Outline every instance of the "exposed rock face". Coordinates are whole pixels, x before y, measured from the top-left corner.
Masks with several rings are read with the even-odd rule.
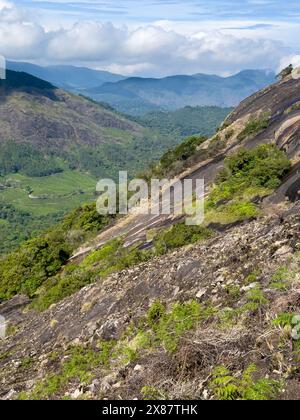
[[[285,392],[279,398],[286,398],[299,391],[299,376],[294,370],[293,339],[287,339],[285,348],[281,349],[278,343],[279,332],[270,322],[278,313],[292,311],[299,312],[300,296],[299,280],[300,266],[297,262],[297,253],[300,249],[299,233],[300,227],[299,206],[295,206],[288,217],[263,219],[233,228],[219,236],[197,245],[187,247],[173,253],[119,273],[86,288],[41,314],[30,312],[22,313],[19,306],[24,303],[20,297],[0,305],[1,314],[5,312],[17,327],[15,335],[1,342],[1,378],[0,394],[2,398],[11,398],[12,394],[33,389],[35,382],[51,372],[59,371],[59,364],[64,360],[66,349],[71,345],[93,346],[99,340],[119,340],[126,329],[132,322],[136,326],[154,300],[159,299],[168,306],[177,301],[197,300],[203,304],[209,303],[216,311],[210,318],[183,337],[178,352],[169,355],[161,345],[151,350],[140,350],[137,360],[120,365],[93,369],[93,382],[87,386],[78,380],[70,381],[54,398],[69,395],[79,397],[83,394],[88,398],[140,398],[143,386],[152,386],[162,390],[169,398],[203,398],[207,393],[207,378],[211,372],[211,366],[225,364],[235,369],[243,369],[252,362],[256,363],[264,374],[279,379],[286,378]],[[267,300],[257,312],[249,313],[243,318],[225,328],[220,325],[219,315],[230,306],[233,310],[246,304],[248,291],[257,287],[257,283]],[[294,277],[283,291],[271,287],[272,277],[278,268],[286,265]],[[54,351],[58,354],[59,362],[51,363],[51,355]],[[257,275],[250,285],[247,279],[254,271]],[[25,358],[31,358],[35,361],[23,367]],[[236,296],[230,295],[232,290],[236,290]]]
[[[226,365],[236,377],[253,363],[259,368],[258,376],[285,383],[275,396],[280,399],[300,398],[299,360],[300,345],[292,331],[294,315],[300,315],[300,222],[298,197],[299,181],[300,80],[288,78],[244,101],[231,115],[218,135],[224,143],[211,159],[201,160],[180,177],[204,177],[209,186],[222,166],[224,158],[242,145],[249,148],[261,143],[275,142],[287,151],[294,164],[293,169],[276,192],[263,201],[265,216],[237,226],[227,226],[215,237],[102,279],[52,307],[41,314],[22,309],[26,304],[26,298],[17,297],[0,305],[0,312],[10,320],[9,336],[1,343],[0,364],[0,398],[8,399],[20,397],[37,398],[145,398],[146,391],[157,398],[187,399],[191,398],[208,399],[216,398],[210,383],[214,366]],[[172,332],[177,339],[172,352],[161,336],[155,335],[155,323],[162,310],[158,304],[151,323],[147,317],[148,308],[158,300],[164,304],[168,314],[175,302],[191,302],[201,309],[201,316],[183,332],[177,324]],[[112,237],[125,234],[128,244],[145,234],[146,229],[167,222],[162,217],[150,218],[130,216],[97,238],[93,246],[82,250],[76,257],[80,258]],[[268,113],[268,127],[241,137],[251,118],[261,119]],[[88,353],[84,359],[72,359],[71,349],[75,347],[83,352],[90,351],[102,356],[101,360]],[[287,196],[297,203],[288,202]]]
[[[294,79],[290,76],[276,83],[244,100],[227,118],[217,135],[223,146],[215,151],[210,158],[203,158],[207,149],[211,143],[212,139],[202,144],[199,148],[203,153],[198,153],[198,162],[181,174],[178,178],[204,179],[207,189],[214,181],[216,176],[222,168],[226,157],[235,152],[241,147],[252,148],[258,145],[273,143],[286,152],[293,164],[293,169],[273,195],[265,200],[264,207],[272,213],[272,205],[282,202],[287,198],[295,202],[300,196],[300,89],[300,79]],[[140,240],[146,240],[146,229],[162,226],[172,222],[173,217],[161,215],[157,217],[139,215],[134,219],[130,216],[116,227],[100,234],[93,246],[99,246],[106,242],[108,238],[123,235],[127,238],[127,243],[131,244]],[[253,132],[241,139],[241,134],[251,119],[258,120],[267,118],[267,128]],[[76,253],[76,257],[84,255],[92,248],[82,249]]]

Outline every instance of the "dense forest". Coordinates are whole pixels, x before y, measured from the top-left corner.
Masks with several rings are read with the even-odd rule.
[[[154,130],[157,130],[164,135],[172,135],[176,137],[180,136],[181,138],[201,133],[203,135],[209,136],[213,134],[218,126],[220,121],[223,121],[232,110],[232,108],[222,108],[214,106],[199,106],[195,107],[189,106],[173,111],[168,112],[166,111],[154,111],[135,119],[140,123]]]
[[[7,203],[0,202],[0,235],[1,239],[0,244],[0,254],[4,254],[15,248],[21,243],[26,241],[38,235],[42,231],[56,224],[64,215],[60,213],[44,216],[34,216],[27,212],[19,210]]]

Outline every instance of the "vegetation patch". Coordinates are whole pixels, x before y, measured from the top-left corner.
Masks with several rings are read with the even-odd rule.
[[[229,369],[224,366],[219,366],[214,369],[212,379],[209,384],[211,391],[216,399],[221,400],[275,400],[282,390],[283,386],[281,382],[267,378],[254,379],[254,376],[257,372],[257,367],[254,365],[250,365],[243,373],[233,374]]]
[[[143,125],[144,125],[153,130],[157,130],[165,136],[170,136],[174,139],[181,138],[194,135],[196,133],[201,133],[206,136],[213,135],[219,123],[231,112],[232,108],[221,108],[213,106],[195,106],[197,107],[186,106],[186,107],[173,111],[168,112],[164,111],[156,111],[150,112],[140,117],[136,117],[136,121]]]
[[[170,229],[161,231],[156,237],[154,242],[156,250],[158,254],[163,254],[168,251],[190,244],[193,244],[202,240],[208,239],[214,235],[213,231],[202,226],[188,226],[184,223],[178,223],[172,226]]]
[[[271,279],[270,287],[273,289],[282,290],[286,290],[290,285],[289,279],[290,277],[290,273],[288,268],[284,266],[278,268],[274,274]]]
[[[56,373],[48,374],[46,378],[37,382],[32,391],[28,393],[23,392],[18,395],[18,399],[26,399],[35,400],[52,398],[63,393],[69,384],[90,383],[97,371],[134,362],[138,359],[142,350],[148,350],[163,346],[166,351],[171,354],[178,350],[179,339],[196,327],[197,323],[208,319],[210,312],[195,301],[180,303],[174,303],[169,311],[161,302],[156,301],[149,309],[145,318],[141,320],[138,326],[130,325],[119,341],[100,341],[96,348],[76,346],[68,350]],[[151,399],[155,394],[154,389],[146,388],[141,393],[145,399]],[[32,365],[32,358],[27,358],[22,361],[22,365],[27,369]],[[57,364],[57,356],[51,357],[53,361]]]
[[[252,137],[258,134],[269,126],[270,117],[268,113],[266,113],[258,117],[251,117],[244,129],[238,136],[238,140],[242,141],[246,139],[247,138]]]
[[[100,342],[97,349],[86,348],[79,346],[73,347],[68,351],[66,360],[61,363],[60,370],[57,374],[50,374],[44,379],[37,382],[33,390],[29,393],[23,392],[18,395],[18,399],[23,400],[39,400],[52,398],[62,392],[66,386],[72,382],[83,383],[81,382],[89,383],[93,377],[93,371],[97,368],[102,367],[107,367],[111,352],[114,346],[114,342]]]
[[[298,326],[299,326],[299,318],[298,314],[293,313],[289,312],[282,312],[277,315],[275,319],[272,320],[272,325],[279,330],[280,342],[279,346],[281,351],[286,348],[290,348],[292,341],[293,354],[296,359],[297,365],[298,366],[300,359],[300,339],[293,335],[294,328],[298,335],[299,330]]]
[[[281,184],[281,180],[290,169],[291,164],[284,152],[280,151],[275,145],[261,145],[251,150],[241,149],[235,154],[226,158],[223,169],[219,174],[216,180],[216,184],[205,203],[206,213],[206,225],[212,222],[225,224],[240,220],[248,219],[257,215],[259,211],[257,206],[253,201],[254,198],[268,195]]]
[[[70,257],[74,249],[91,234],[100,230],[109,224],[112,218],[99,215],[94,204],[90,204],[82,207],[72,213],[63,220],[63,222],[54,229],[43,235],[27,242],[16,251],[12,253],[0,260],[0,298],[7,299],[18,293],[24,293],[31,297],[35,295],[38,290],[47,280],[55,275]]]
[[[185,167],[189,167],[191,164],[191,159],[195,159],[197,152],[198,147],[206,141],[208,137],[200,136],[192,136],[187,138],[178,146],[173,149],[168,151],[160,158],[159,162],[154,164],[150,165],[149,169],[141,174],[142,177],[149,181],[150,179],[155,177],[162,178],[165,176],[170,177],[174,176],[182,171]],[[202,155],[205,152],[201,151]]]

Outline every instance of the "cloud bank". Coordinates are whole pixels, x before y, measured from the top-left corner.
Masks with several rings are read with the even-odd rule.
[[[201,31],[185,34],[177,32],[166,24],[158,23],[144,24],[135,28],[124,25],[116,25],[110,22],[105,23],[94,21],[79,21],[56,30],[50,30],[35,20],[24,10],[7,0],[0,0],[0,54],[8,59],[19,60],[43,61],[49,64],[64,63],[80,64],[108,70],[125,74],[132,74],[161,76],[170,74],[195,73],[200,72],[222,74],[230,74],[246,68],[268,68],[277,69],[288,59],[291,54],[283,43],[277,40],[239,36],[215,30]]]

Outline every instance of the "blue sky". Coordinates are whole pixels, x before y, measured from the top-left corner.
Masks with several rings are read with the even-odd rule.
[[[30,7],[49,14],[57,12],[69,17],[78,18],[78,13],[83,18],[89,19],[93,18],[98,19],[117,19],[124,22],[134,21],[141,22],[149,22],[157,20],[166,19],[184,21],[214,20],[218,19],[227,20],[237,19],[242,20],[254,19],[269,22],[280,20],[289,20],[300,21],[300,1],[270,0],[183,0],[108,0],[86,0],[72,0],[68,1],[56,0],[16,0],[15,3],[25,7]]]
[[[291,61],[300,64],[300,49],[299,45],[300,25],[300,1],[290,0],[139,0],[0,0],[0,53],[8,58],[36,62],[40,64],[59,63],[76,64],[128,74],[162,76],[168,74],[201,72],[223,74],[231,74],[245,68],[268,68],[276,70]]]

